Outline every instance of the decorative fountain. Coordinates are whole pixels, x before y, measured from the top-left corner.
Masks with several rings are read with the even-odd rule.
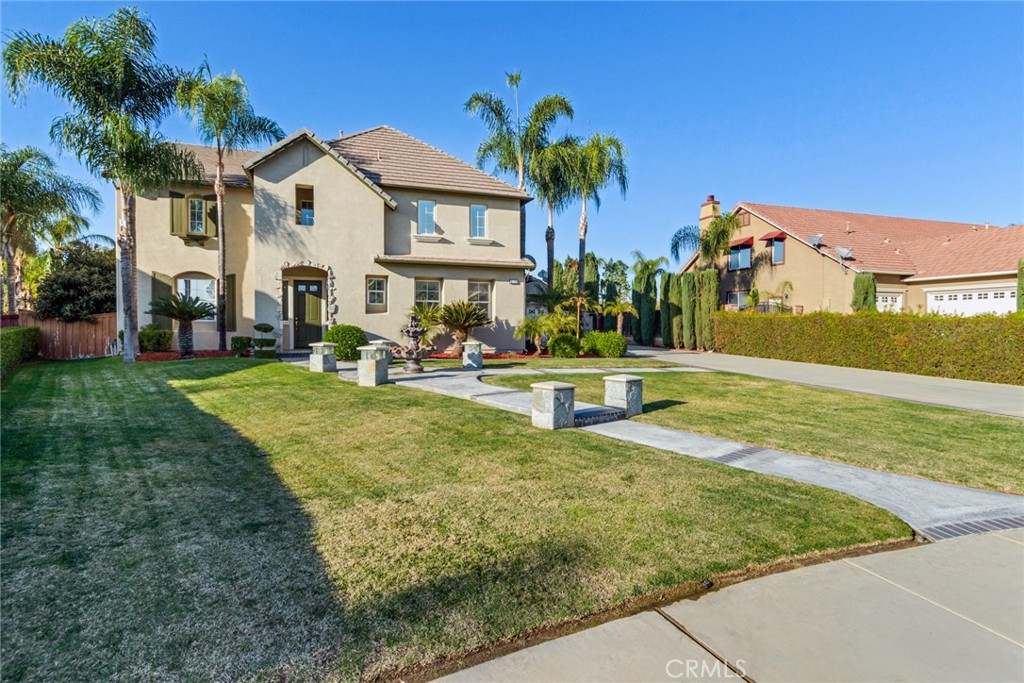
[[[435,349],[431,344],[420,345],[420,341],[428,332],[428,328],[422,327],[420,323],[420,317],[411,313],[408,326],[400,330],[403,335],[409,338],[410,342],[407,346],[393,345],[390,350],[394,358],[405,360],[404,373],[409,374],[423,373],[424,369],[420,360],[431,355]]]

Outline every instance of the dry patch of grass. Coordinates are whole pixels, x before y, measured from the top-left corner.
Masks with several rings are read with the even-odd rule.
[[[837,493],[620,443],[584,433],[534,431],[526,418],[397,386],[366,389],[283,364],[228,359],[122,366],[115,360],[28,365],[4,384],[0,493],[3,502],[2,661],[5,677],[26,680],[291,677],[343,680],[372,678],[504,640],[534,628],[576,619],[688,581],[778,559],[907,536],[908,527],[877,508]]]
[[[644,375],[645,414],[635,419],[654,424],[832,460],[858,466],[963,485],[1013,493],[1024,493],[1024,456],[1022,452],[1024,422],[1009,418],[725,373],[654,373]],[[577,384],[577,400],[602,404],[604,387],[601,375],[567,375],[548,378]],[[490,383],[529,391],[530,377],[487,377]]]

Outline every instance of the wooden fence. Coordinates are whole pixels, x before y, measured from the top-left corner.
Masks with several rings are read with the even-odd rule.
[[[37,319],[32,311],[22,310],[20,314],[20,325],[39,327],[39,351],[42,358],[54,360],[62,360],[108,356],[116,349],[117,335],[116,313],[98,314],[94,316],[95,322],[64,322],[54,319]]]

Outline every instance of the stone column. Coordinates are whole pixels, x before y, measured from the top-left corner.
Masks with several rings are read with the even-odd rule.
[[[311,372],[337,372],[337,362],[335,352],[336,343],[320,342],[311,344],[311,353],[309,361],[309,368]]]
[[[643,404],[642,377],[625,374],[605,376],[605,395],[604,404],[609,407],[624,410],[627,418],[643,413]]]
[[[572,384],[554,381],[530,384],[533,390],[532,399],[532,424],[536,427],[547,429],[558,429],[575,427],[574,414],[574,398],[575,386]]]
[[[387,346],[383,344],[370,344],[357,348],[360,352],[360,358],[357,364],[358,385],[368,387],[377,386],[388,382],[388,368],[391,359],[391,355]]]
[[[464,342],[463,347],[463,351],[462,364],[464,369],[471,369],[478,370],[483,369],[483,363],[482,342]]]

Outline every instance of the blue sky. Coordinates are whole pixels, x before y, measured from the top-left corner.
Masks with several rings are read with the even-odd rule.
[[[1024,3],[939,3],[501,4],[139,3],[156,23],[162,60],[190,68],[207,55],[215,71],[237,70],[247,79],[258,112],[276,119],[288,133],[305,126],[325,137],[387,123],[472,162],[484,128],[461,109],[473,90],[505,91],[503,72],[520,68],[524,103],[554,91],[570,97],[578,116],[567,128],[582,135],[600,131],[617,134],[628,146],[631,183],[626,200],[608,189],[599,213],[592,212],[588,245],[601,256],[625,258],[637,247],[649,256],[668,253],[668,239],[677,227],[695,222],[700,202],[712,192],[728,207],[738,200],[1001,225],[1024,221]],[[5,33],[22,29],[56,35],[77,17],[107,15],[116,3],[3,3],[0,23]],[[48,127],[65,105],[37,89],[16,106],[4,94],[0,130],[6,144],[48,146]],[[574,253],[578,205],[556,218],[558,256]],[[528,217],[528,251],[542,260],[545,214],[533,204]],[[173,113],[162,127],[168,138],[195,141],[188,123]],[[95,217],[95,231],[113,234],[113,192],[105,186],[106,207]],[[61,159],[67,171],[86,177],[74,158]]]

